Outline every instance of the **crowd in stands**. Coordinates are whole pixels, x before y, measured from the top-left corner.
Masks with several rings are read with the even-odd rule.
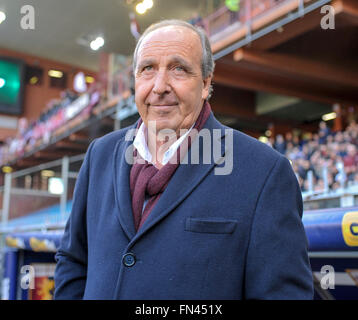
[[[299,182],[302,192],[312,191],[316,193],[327,191],[334,191],[358,183],[358,125],[353,119],[344,131],[333,132],[324,121],[320,122],[319,129],[317,133],[306,135],[302,138],[289,132],[284,136],[280,134],[270,141],[271,146],[290,160]],[[310,185],[310,170],[312,173],[312,188]]]
[[[13,137],[8,137],[6,141],[0,147],[0,163],[5,163],[10,159],[14,157],[20,157],[30,148],[34,147],[39,140],[46,145],[55,131],[67,122],[79,114],[87,113],[91,112],[92,108],[97,104],[100,98],[98,91],[88,92],[88,101],[79,102],[80,94],[70,90],[66,90],[61,93],[60,98],[51,100],[47,105],[38,118],[30,122],[25,118],[19,119],[17,135]]]

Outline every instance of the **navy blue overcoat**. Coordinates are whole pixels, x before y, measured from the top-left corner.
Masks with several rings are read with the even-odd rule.
[[[131,142],[126,138],[129,128],[118,130],[93,141],[88,150],[76,183],[71,214],[65,229],[60,248],[56,255],[57,265],[55,273],[55,299],[299,299],[311,299],[313,295],[313,284],[307,249],[307,241],[302,221],[302,197],[296,178],[288,160],[277,152],[260,142],[236,130],[232,131],[233,148],[229,148],[227,129],[211,114],[205,126],[209,131],[220,130],[221,153],[226,157],[233,151],[232,173],[223,175],[218,174],[214,171],[224,165],[215,163],[183,164],[179,166],[157,204],[144,224],[136,234],[134,229],[129,182],[130,164],[126,159]]]

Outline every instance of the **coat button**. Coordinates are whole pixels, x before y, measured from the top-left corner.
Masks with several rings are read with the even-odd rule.
[[[124,265],[127,267],[132,267],[136,262],[135,255],[132,253],[128,253],[124,255],[122,260]]]

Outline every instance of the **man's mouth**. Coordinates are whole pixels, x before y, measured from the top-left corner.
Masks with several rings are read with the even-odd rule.
[[[146,105],[149,107],[172,107],[178,105],[178,103],[150,103]]]
[[[169,111],[178,105],[177,103],[168,103],[164,104],[148,104],[147,106],[148,108],[152,108],[157,109],[163,111]]]

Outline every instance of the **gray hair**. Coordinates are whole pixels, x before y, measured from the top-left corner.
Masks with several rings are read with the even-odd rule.
[[[133,71],[135,75],[137,63],[137,56],[139,48],[144,38],[150,33],[157,29],[169,26],[179,26],[188,28],[195,32],[199,37],[201,43],[202,49],[201,70],[203,79],[205,79],[212,75],[213,75],[215,65],[212,52],[210,43],[208,38],[204,30],[200,27],[196,27],[185,21],[181,20],[172,19],[170,20],[164,20],[153,24],[148,27],[141,36],[138,41],[135,48],[133,56]],[[210,87],[209,96],[210,97],[212,91],[212,87]]]

